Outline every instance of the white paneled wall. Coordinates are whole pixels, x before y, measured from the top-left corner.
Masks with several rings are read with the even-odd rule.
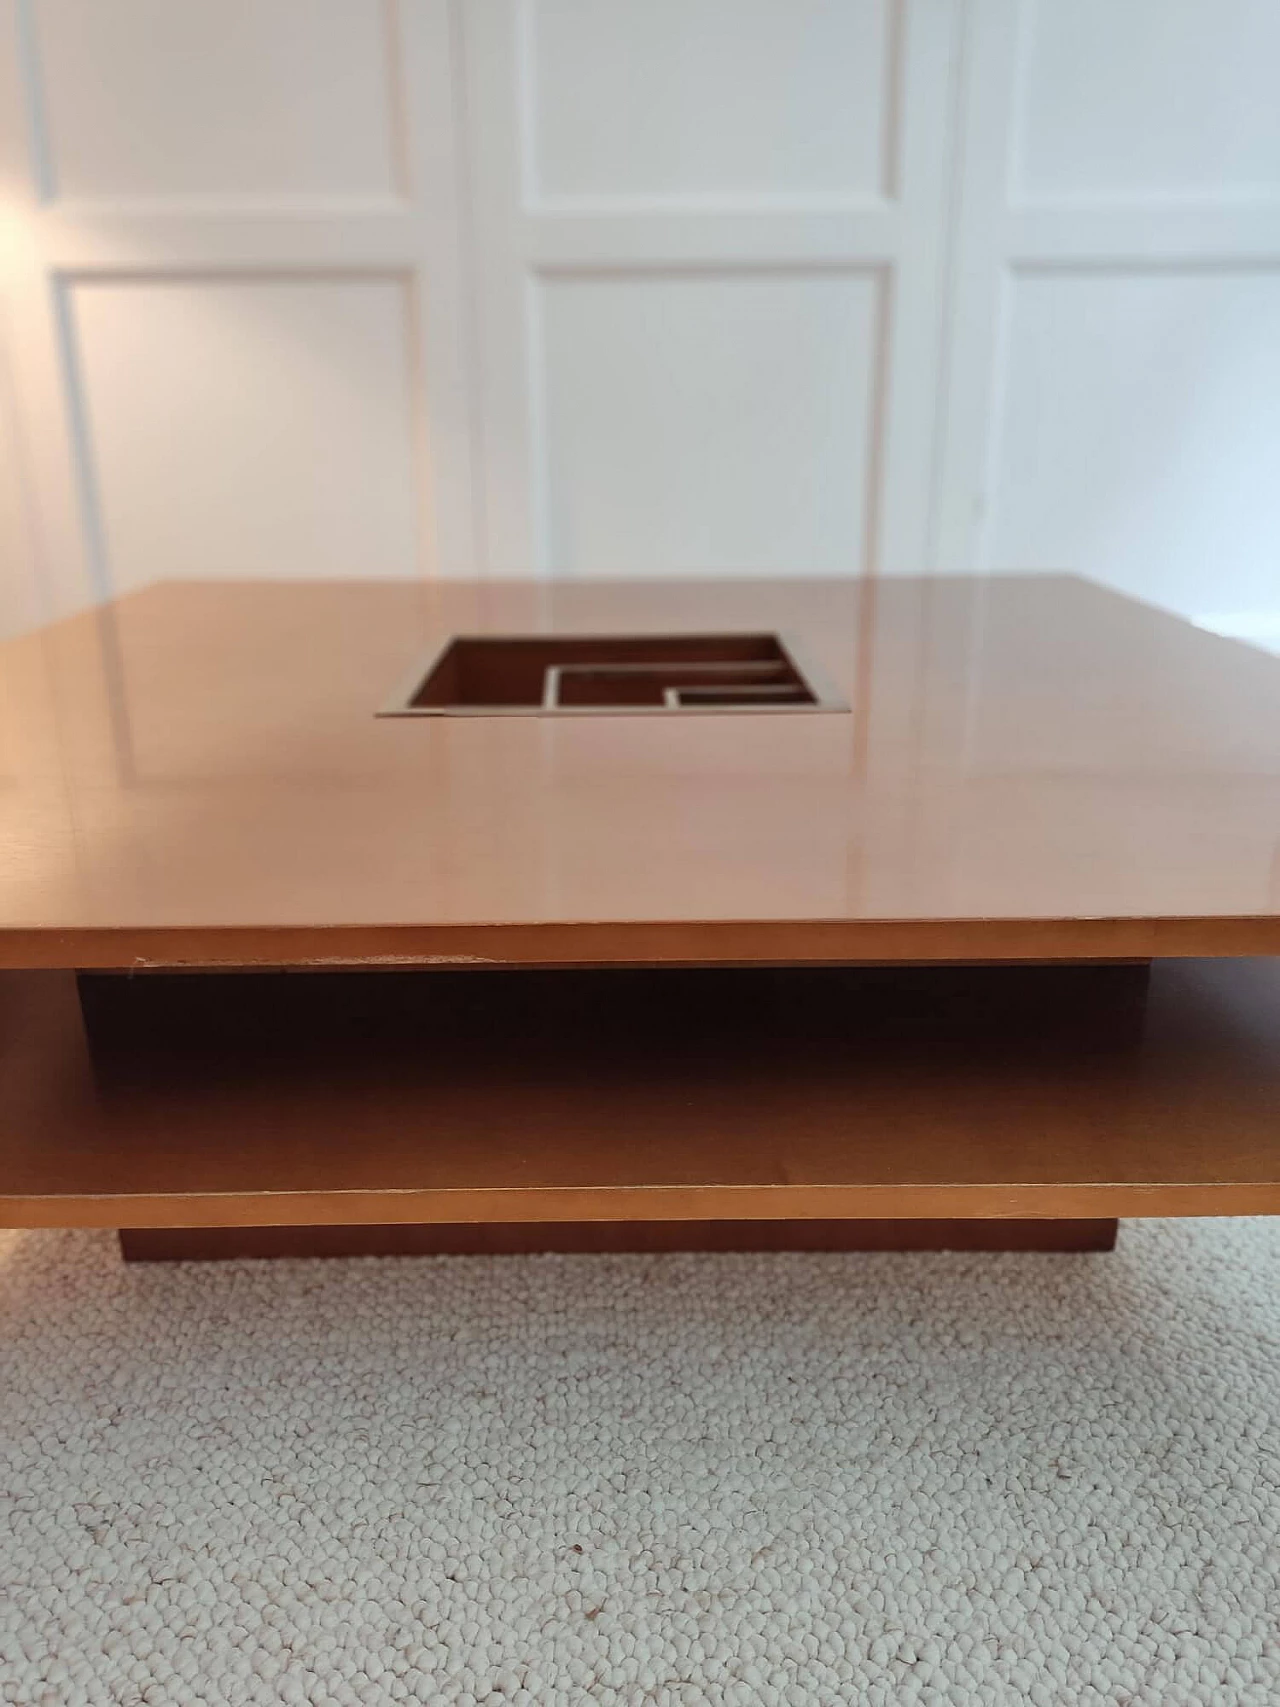
[[[777,198],[784,207],[797,198],[878,196],[885,192],[891,168],[886,106],[895,22],[892,6],[879,0],[832,4],[799,0],[652,0],[645,6],[626,0],[539,0],[516,17],[520,41],[517,69],[530,122],[523,161],[531,200],[682,205]]]
[[[251,277],[82,280],[68,288],[68,315],[76,348],[87,439],[93,450],[97,505],[112,563],[112,585],[120,592],[167,577],[410,576],[417,570],[406,291],[396,279],[265,276]]]
[[[949,294],[949,375],[942,422],[936,563],[942,568],[1062,565],[1188,615],[1280,637],[1280,111],[1273,76],[1280,59],[1280,6],[1260,0],[971,0],[962,82],[954,257]]]
[[[1011,175],[1014,200],[1024,203],[1130,203],[1170,198],[1177,202],[1275,195],[1280,188],[1280,103],[1276,99],[1276,68],[1280,60],[1280,12],[1271,0],[1070,0],[1033,0],[1015,9],[1014,27],[1021,33],[1021,58],[1012,141]]]
[[[312,0],[0,0],[0,156],[4,169],[3,281],[13,416],[26,503],[19,517],[42,606],[50,615],[166,577],[403,576],[475,569],[472,350],[459,205],[464,137],[455,104],[462,44],[448,3]],[[12,626],[18,605],[7,589],[2,611]]]
[[[0,0],[0,287],[0,621],[11,627],[167,576],[637,575],[1075,568],[1186,613],[1280,634],[1280,7],[1272,0],[348,0]]]
[[[403,187],[404,171],[395,102],[389,99],[392,39],[380,6],[328,0],[195,0],[169,5],[151,0],[38,0],[30,7],[31,69],[39,79],[47,192],[81,201],[209,198],[239,202],[283,198],[391,195]]]
[[[1033,561],[1048,540],[1064,563],[1084,564],[1119,589],[1195,612],[1220,574],[1235,608],[1262,608],[1280,594],[1280,271],[1120,266],[1099,269],[1026,271],[1009,294],[1004,331],[1004,382],[993,429],[993,462],[1000,479],[992,501],[987,558],[1002,568]]]
[[[530,328],[544,373],[541,415],[544,457],[536,472],[545,506],[537,560],[568,575],[673,572],[765,574],[805,565],[817,573],[839,573],[864,562],[873,506],[867,480],[875,421],[876,355],[882,311],[881,287],[872,272],[720,268],[645,274],[551,275],[538,290]]]
[[[949,135],[959,10],[951,0],[509,0],[464,9],[483,449],[481,515],[490,562],[557,574],[852,573],[886,562],[909,567],[925,560],[936,387],[941,364]]]

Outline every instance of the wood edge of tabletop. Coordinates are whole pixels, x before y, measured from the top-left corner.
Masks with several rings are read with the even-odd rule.
[[[243,968],[547,967],[838,964],[908,961],[968,963],[1067,959],[1112,960],[1280,955],[1280,914],[1255,915],[1041,918],[876,919],[524,922],[474,924],[17,927],[0,930],[0,970],[139,970]]]
[[[624,1222],[628,1221],[869,1219],[1036,1220],[1237,1216],[1280,1213],[1280,1181],[1241,1181],[954,1183],[751,1185],[455,1188],[205,1192],[78,1194],[0,1197],[0,1227],[11,1229],[278,1226]]]

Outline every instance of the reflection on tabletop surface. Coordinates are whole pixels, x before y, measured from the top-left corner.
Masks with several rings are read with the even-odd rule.
[[[1258,915],[1280,911],[1280,660],[1071,577],[1000,576],[829,582],[164,584],[0,647],[1,928],[584,920],[1044,918]],[[849,709],[805,715],[375,719],[410,667],[453,633],[641,632],[761,629],[796,638]]]

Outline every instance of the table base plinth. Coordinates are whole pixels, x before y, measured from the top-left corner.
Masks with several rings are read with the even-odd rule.
[[[1093,1252],[1113,1250],[1119,1223],[1114,1219],[1038,1220],[829,1220],[528,1223],[476,1223],[428,1225],[121,1229],[121,1254],[129,1262],[441,1255],[506,1255],[542,1253],[1004,1251],[1033,1252]]]

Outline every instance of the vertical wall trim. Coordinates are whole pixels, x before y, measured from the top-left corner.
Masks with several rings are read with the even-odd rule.
[[[943,123],[949,160],[941,207],[942,229],[936,274],[938,359],[929,453],[924,573],[933,572],[940,564],[946,431],[950,415],[956,324],[955,310],[960,248],[960,216],[966,171],[968,66],[972,49],[971,8],[967,5],[960,8]]]
[[[474,203],[476,184],[471,136],[471,93],[465,29],[460,12],[465,0],[446,0],[451,77],[454,92],[453,124],[458,236],[459,312],[465,349],[464,372],[470,395],[468,422],[470,477],[470,507],[474,570],[481,574],[492,574],[488,530],[488,470],[486,457],[487,435],[483,359],[478,313],[481,267]]]
[[[25,96],[24,102],[31,175],[38,201],[49,204],[56,197],[57,190],[51,138],[48,123],[48,108],[33,0],[16,0],[16,30],[18,65]]]
[[[114,596],[98,477],[93,458],[87,396],[70,292],[70,280],[58,273],[51,274],[50,286],[63,381],[66,422],[72,453],[73,476],[79,504],[81,525],[91,596],[98,603]]]
[[[383,36],[387,61],[387,80],[388,122],[392,175],[392,180],[400,196],[407,200],[413,197],[415,189],[411,159],[409,112],[405,80],[404,46],[400,12],[400,0],[382,0],[383,20]]]

